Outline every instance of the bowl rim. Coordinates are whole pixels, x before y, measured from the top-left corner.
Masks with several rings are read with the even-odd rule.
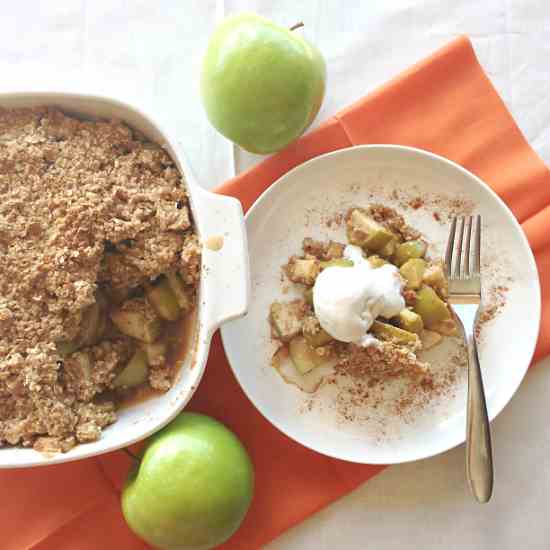
[[[455,162],[445,157],[417,147],[381,143],[377,144],[354,145],[319,155],[308,160],[296,166],[281,176],[259,195],[245,215],[245,222],[253,216],[262,203],[269,201],[271,197],[284,182],[320,160],[341,155],[357,150],[401,151],[444,164],[461,173],[486,190],[492,199],[498,203],[518,233],[534,273],[537,283],[532,302],[536,324],[536,335],[540,331],[541,311],[541,295],[540,280],[534,255],[526,236],[520,224],[509,208],[499,196],[480,178],[467,169]],[[344,457],[335,451],[320,450],[296,437],[288,431],[284,425],[268,415],[257,405],[256,401],[244,382],[238,368],[234,366],[234,361],[232,353],[232,337],[228,332],[228,328],[221,326],[221,337],[225,352],[234,375],[243,391],[255,408],[267,421],[292,440],[309,449],[319,454],[352,463],[380,465],[387,465],[413,462],[439,455],[463,444],[466,439],[466,429],[462,439],[433,452],[419,453],[409,458],[392,460],[356,460]],[[489,421],[492,422],[503,410],[518,390],[532,362],[538,338],[536,337],[529,343],[527,355],[529,359],[522,368],[521,375],[516,386],[507,398],[502,400],[499,407],[489,412]]]

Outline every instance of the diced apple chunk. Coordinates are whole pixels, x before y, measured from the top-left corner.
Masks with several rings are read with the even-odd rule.
[[[95,342],[98,332],[99,325],[102,312],[101,308],[97,301],[88,307],[84,311],[82,316],[80,333],[79,334],[75,341],[78,347],[78,348],[93,345]]]
[[[303,321],[307,307],[305,301],[301,300],[294,300],[296,301],[284,303],[276,302],[271,305],[270,312],[270,322],[277,338],[283,342],[287,342],[302,332]]]
[[[417,344],[419,340],[417,334],[407,331],[389,324],[376,321],[375,320],[371,328],[371,332],[378,338],[382,340],[391,341],[397,344],[407,345],[408,344]]]
[[[399,314],[397,320],[400,328],[406,331],[411,332],[416,334],[420,334],[423,329],[423,322],[421,317],[416,313],[408,309],[403,309]]]
[[[444,270],[442,263],[436,263],[428,266],[423,275],[423,281],[426,285],[430,286],[441,296],[445,298],[448,296],[448,282]]]
[[[161,318],[170,321],[175,321],[181,316],[181,311],[175,296],[167,280],[163,276],[156,284],[147,284],[145,287],[145,291],[147,299]]]
[[[146,353],[142,350],[138,348],[124,369],[116,377],[113,382],[113,386],[116,388],[130,388],[138,386],[146,382],[148,377],[148,370],[149,372],[147,357]]]
[[[321,328],[318,333],[312,334],[308,333],[304,333],[304,336],[311,347],[316,348],[324,346],[328,344],[334,340],[325,330]]]
[[[388,262],[384,259],[382,258],[378,255],[372,255],[368,257],[369,264],[370,263],[373,268],[377,268],[387,264]]]
[[[424,259],[418,258],[412,258],[405,262],[400,268],[400,272],[407,282],[407,288],[415,290],[421,287],[424,273],[426,268],[426,263]]]
[[[321,366],[315,368],[304,374],[300,373],[289,357],[288,347],[286,345],[280,347],[274,355],[272,362],[273,367],[279,372],[281,376],[286,382],[295,386],[306,393],[313,393],[318,389],[328,375],[332,373],[337,360],[333,357]]]
[[[398,245],[393,255],[392,260],[394,264],[400,267],[409,260],[415,258],[423,258],[427,250],[427,243],[419,239],[415,240],[407,241]]]
[[[312,258],[301,258],[293,257],[285,267],[285,270],[289,279],[293,282],[311,286],[314,284],[315,280],[321,269],[319,260]]]
[[[394,253],[398,245],[398,241],[396,237],[392,237],[386,244],[381,250],[380,248],[379,254],[384,258],[390,258]]]
[[[371,251],[378,252],[384,248],[394,237],[393,233],[381,224],[377,222],[361,209],[355,209],[350,212],[348,219],[348,238],[351,243],[365,248]]]
[[[185,285],[181,277],[178,273],[167,273],[166,276],[169,285],[176,298],[178,304],[184,314],[189,312],[193,306],[193,300],[192,289],[191,289]]]
[[[451,315],[446,303],[442,300],[430,286],[423,286],[417,291],[416,300],[413,310],[422,317],[425,327],[430,329],[438,323],[447,319],[450,319]]]
[[[302,374],[305,374],[317,367],[327,364],[330,354],[319,352],[324,350],[317,350],[311,347],[303,336],[299,336],[292,339],[289,344],[289,354],[292,361],[297,370]]]
[[[102,293],[98,291],[96,294],[96,299],[95,303],[88,307],[83,316],[81,323],[81,332],[77,340],[77,344],[81,347],[90,346],[96,344],[102,337],[106,327],[106,319],[107,315],[106,310],[107,306],[106,301]]]
[[[131,337],[146,343],[152,343],[157,339],[161,331],[161,321],[152,307],[144,298],[134,298],[123,303],[121,307],[111,312],[111,319],[116,327],[123,333]]]

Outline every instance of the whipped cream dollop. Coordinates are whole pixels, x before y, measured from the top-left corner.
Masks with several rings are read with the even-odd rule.
[[[313,302],[316,315],[322,328],[337,340],[344,342],[352,342],[359,345],[368,346],[376,343],[376,339],[367,333],[375,319],[379,316],[390,318],[398,314],[406,306],[402,294],[402,281],[395,266],[388,264],[375,268],[363,256],[361,248],[349,244],[344,251],[344,258],[352,261],[354,265],[350,267],[333,266],[326,268],[318,275],[313,290]]]

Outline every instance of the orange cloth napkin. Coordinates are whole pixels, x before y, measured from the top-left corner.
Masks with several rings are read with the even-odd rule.
[[[543,288],[543,322],[535,357],[539,359],[550,352],[550,180],[550,172],[526,142],[478,63],[468,40],[461,37],[331,119],[284,151],[223,185],[218,191],[240,198],[245,208],[249,207],[263,190],[289,169],[319,154],[356,144],[373,143],[393,143],[420,147],[450,158],[478,175],[503,198],[521,222],[536,255]],[[241,528],[222,549],[258,549],[287,529],[353,489],[380,471],[382,467],[354,465],[321,456],[289,440],[264,420],[243,394],[230,371],[218,335],[214,339],[205,377],[189,408],[217,417],[234,430],[248,448],[256,468],[256,492],[252,507]],[[104,548],[131,550],[148,548],[125,527],[119,506],[119,491],[129,465],[128,456],[118,452],[81,462],[36,469],[0,472],[0,492],[8,499],[0,512],[1,547],[5,550],[82,550]]]

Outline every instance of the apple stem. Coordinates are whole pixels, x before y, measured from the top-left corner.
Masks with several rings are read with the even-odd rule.
[[[292,26],[291,26],[289,30],[292,31],[293,31],[298,28],[303,27],[304,27],[304,23],[301,21],[299,22],[298,22]]]
[[[140,462],[140,458],[133,453],[127,448],[123,448],[122,451],[124,452],[134,460],[134,461],[139,462]]]

